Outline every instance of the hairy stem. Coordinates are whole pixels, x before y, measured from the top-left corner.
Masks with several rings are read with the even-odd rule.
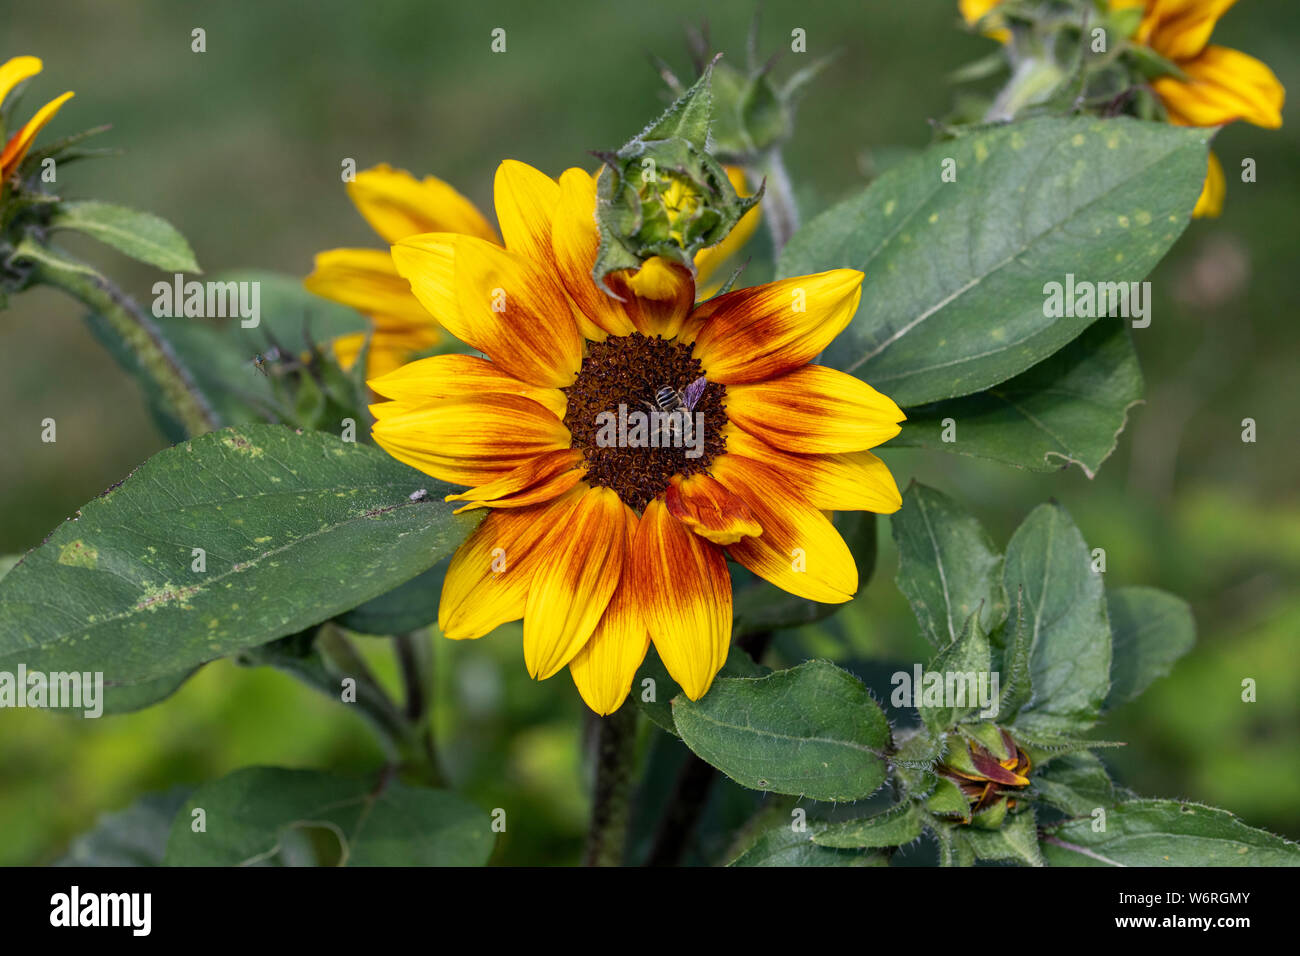
[[[592,718],[596,723],[596,767],[592,813],[584,861],[586,866],[618,866],[622,864],[625,850],[635,758],[637,712],[632,702],[626,702],[619,710],[605,718]]]
[[[646,866],[675,866],[680,863],[707,801],[717,774],[715,769],[694,754],[689,754],[680,770],[667,804],[667,809],[661,818],[645,862]]]
[[[60,289],[100,315],[128,353],[134,357],[142,374],[152,381],[168,407],[191,437],[214,430],[219,424],[216,414],[195,383],[189,372],[162,335],[156,324],[122,291],[110,281],[89,268],[26,242],[17,249],[16,256],[32,262],[31,281]]]
[[[793,188],[778,148],[773,148],[766,155],[759,166],[765,177],[765,186],[761,207],[771,235],[774,257],[779,256],[784,247],[799,226],[799,214],[793,192]]]

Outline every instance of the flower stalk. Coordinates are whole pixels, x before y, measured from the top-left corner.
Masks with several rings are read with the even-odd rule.
[[[609,716],[590,718],[595,727],[596,769],[593,796],[593,806],[584,861],[585,866],[619,866],[623,863],[630,812],[630,801],[635,764],[637,712],[633,704],[628,703]]]
[[[215,430],[220,424],[215,412],[183,363],[175,353],[154,322],[116,285],[89,267],[55,254],[30,240],[24,240],[15,250],[13,258],[31,263],[29,281],[54,287],[73,297],[101,316],[124,350],[134,358],[143,374],[155,385],[166,404],[191,437]]]

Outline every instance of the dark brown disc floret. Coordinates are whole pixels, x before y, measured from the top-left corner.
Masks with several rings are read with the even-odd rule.
[[[691,356],[691,345],[635,333],[625,336],[611,336],[603,342],[590,342],[575,382],[564,390],[568,400],[564,423],[572,435],[572,446],[582,451],[587,467],[586,482],[612,488],[626,504],[638,512],[667,489],[674,475],[688,476],[704,471],[725,449],[725,385],[708,382],[690,409],[691,422],[702,430],[690,436],[673,431],[670,426],[653,427],[655,411],[685,410],[681,402],[691,385],[705,374],[700,362]],[[638,432],[637,424],[644,419],[646,432]]]

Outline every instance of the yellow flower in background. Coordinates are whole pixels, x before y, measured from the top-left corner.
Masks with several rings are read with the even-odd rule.
[[[342,367],[352,368],[369,333],[371,337],[367,375],[375,379],[399,367],[416,354],[436,345],[440,336],[439,322],[411,293],[408,282],[397,274],[387,250],[343,248],[320,252],[315,258],[313,272],[303,281],[308,291],[357,309],[371,320],[372,332],[344,336],[331,343]],[[390,245],[422,233],[451,232],[475,237],[500,245],[498,233],[474,204],[448,184],[430,175],[419,181],[411,173],[382,164],[358,173],[347,188],[354,205],[375,231]],[[757,206],[745,215],[722,243],[697,253],[695,260],[701,286],[718,273],[752,235],[759,222]],[[727,166],[728,176],[741,195],[750,195],[742,169]],[[711,287],[714,292],[721,286],[721,280]]]
[[[1193,211],[1193,218],[1212,217],[1220,216],[1226,191],[1226,181],[1223,168],[1216,154],[1212,150],[1208,156],[1209,166],[1202,192]]]
[[[808,364],[848,324],[858,306],[862,273],[843,269],[731,292],[696,306],[695,281],[685,268],[651,259],[635,275],[613,272],[606,280],[621,299],[602,293],[591,277],[599,237],[594,219],[596,178],[581,169],[569,169],[557,181],[520,162],[506,161],[495,176],[495,203],[505,248],[483,238],[448,231],[409,238],[393,246],[393,261],[416,297],[451,333],[486,356],[448,354],[422,359],[368,383],[389,401],[373,405],[375,441],[396,458],[441,480],[470,488],[449,498],[490,513],[453,556],[442,591],[438,626],[451,639],[474,639],[522,617],[525,664],[532,677],[545,680],[567,666],[585,702],[600,715],[621,707],[651,640],[674,678],[692,700],[704,695],[729,653],[733,601],[726,557],[791,593],[828,604],[848,601],[858,588],[853,556],[826,514],[838,510],[896,511],[902,500],[886,465],[867,450],[897,435],[904,416],[894,402],[847,373]],[[691,434],[655,431],[654,447],[638,446],[636,413],[687,405],[700,427]]]
[[[7,182],[20,166],[36,136],[74,93],[69,91],[44,105],[31,119],[9,138],[0,154],[0,183]],[[10,59],[0,67],[0,108],[14,89],[26,80],[42,71],[43,65],[41,59],[31,56],[18,56]]]
[[[973,27],[1000,4],[1001,0],[959,0],[959,11],[967,25]],[[1004,27],[994,26],[986,31],[984,35],[1005,44],[1011,40],[1011,32]]]
[[[1208,43],[1217,20],[1234,4],[1236,0],[1111,0],[1112,8],[1146,7],[1134,39],[1175,64],[1187,77],[1163,76],[1154,80],[1151,86],[1165,107],[1171,124],[1199,127],[1215,126],[1241,120],[1269,129],[1281,127],[1285,90],[1270,68],[1258,59],[1233,49]],[[1216,217],[1221,210],[1226,184],[1221,164],[1211,152],[1205,185],[1192,215]]]
[[[400,366],[414,354],[435,345],[441,335],[438,324],[411,294],[409,284],[397,274],[388,250],[344,248],[325,251],[315,257],[314,270],[303,282],[309,291],[357,309],[371,319],[372,329],[367,374],[375,378]],[[359,172],[347,188],[350,199],[373,229],[390,245],[416,234],[435,232],[456,232],[499,243],[495,230],[471,202],[446,183],[432,176],[419,180],[407,172],[384,164]],[[367,333],[358,333],[338,339],[332,344],[342,367],[350,369],[362,349]]]

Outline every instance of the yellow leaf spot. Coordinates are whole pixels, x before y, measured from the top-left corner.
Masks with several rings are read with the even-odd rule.
[[[57,563],[74,567],[93,568],[97,567],[97,549],[87,545],[79,539],[62,546]]]

